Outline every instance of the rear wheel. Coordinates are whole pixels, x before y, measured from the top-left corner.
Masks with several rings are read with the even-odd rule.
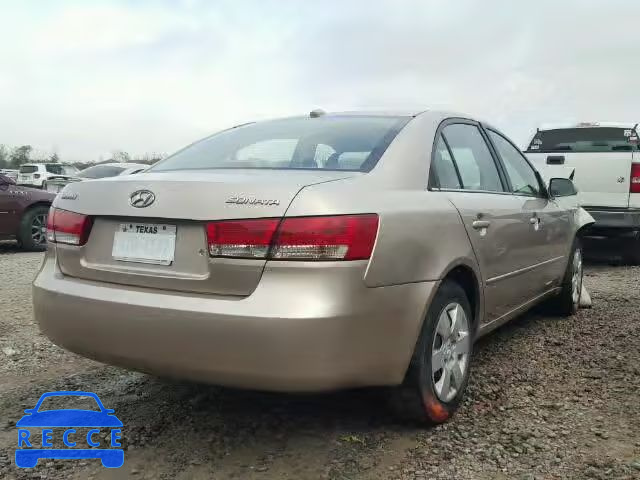
[[[625,246],[624,261],[633,265],[640,265],[640,232],[634,232],[633,236],[626,242]]]
[[[392,392],[391,401],[393,408],[401,418],[425,424],[437,424],[446,421],[459,406],[468,382],[473,345],[472,338],[472,313],[466,293],[457,283],[446,279],[438,290],[429,308],[410,366],[403,383]]]
[[[44,206],[37,206],[26,211],[21,220],[18,238],[19,243],[23,249],[34,251],[43,251],[46,247],[46,228],[48,211],[48,207]]]

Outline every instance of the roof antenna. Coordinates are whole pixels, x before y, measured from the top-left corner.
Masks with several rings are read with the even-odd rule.
[[[320,109],[313,109],[309,114],[310,118],[317,118],[325,115],[326,113],[324,110]]]

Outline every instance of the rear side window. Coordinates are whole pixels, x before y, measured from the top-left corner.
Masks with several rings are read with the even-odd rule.
[[[409,121],[411,117],[381,116],[324,116],[317,118],[294,118],[261,122],[237,127],[216,134],[187,147],[155,165],[148,171],[160,171],[206,169],[300,169],[370,171],[399,131]]]
[[[441,133],[449,147],[462,182],[462,189],[469,190],[503,192],[504,190],[494,159],[478,127],[474,125],[464,124],[453,124],[445,127]]]
[[[439,187],[447,189],[460,189],[462,186],[457,170],[449,151],[449,150],[440,134],[436,143],[432,167],[435,173]]]
[[[20,167],[19,173],[33,173],[38,171],[38,167],[34,165],[24,165]]]
[[[54,164],[46,164],[45,167],[47,172],[58,175],[65,175],[65,171],[63,166],[62,165]]]
[[[557,129],[538,131],[528,147],[527,152],[542,152],[546,153],[555,152],[601,152],[624,151],[638,151],[639,140],[637,130],[629,128],[589,127],[578,128]]]

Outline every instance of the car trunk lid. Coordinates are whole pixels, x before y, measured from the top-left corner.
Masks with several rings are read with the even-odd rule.
[[[78,278],[143,287],[211,294],[247,296],[256,288],[266,260],[244,259],[210,258],[207,250],[206,223],[213,220],[255,218],[282,218],[295,195],[305,186],[351,177],[360,173],[344,172],[241,170],[202,171],[147,173],[130,177],[119,177],[79,182],[68,185],[55,201],[54,207],[90,216],[93,222],[91,232],[85,246],[57,244],[58,264],[64,274]],[[146,239],[154,229],[167,237],[146,244],[142,251],[123,246],[130,233],[140,232]],[[174,249],[170,262],[138,258],[147,254],[159,243],[161,248]],[[148,193],[154,197],[149,203]]]
[[[534,136],[527,150],[527,154],[546,177],[561,176],[568,169],[575,170],[573,178],[579,191],[578,198],[581,205],[590,206],[625,208],[629,206],[630,184],[630,177],[634,152],[637,152],[639,143],[637,125],[590,122],[583,122],[573,126],[568,126],[538,130]]]
[[[579,191],[578,196],[580,204],[584,206],[595,206],[628,207],[629,201],[630,174],[632,161],[632,152],[619,151],[621,152],[587,152],[573,153],[569,152],[547,153],[527,153],[528,157],[547,179],[555,177],[566,177],[566,171],[574,171],[573,179]]]

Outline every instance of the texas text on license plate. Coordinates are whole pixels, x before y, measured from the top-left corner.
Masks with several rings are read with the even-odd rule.
[[[112,256],[115,260],[142,263],[165,265],[169,265],[174,261],[176,232],[176,225],[158,224],[121,223],[115,233],[112,251]]]

